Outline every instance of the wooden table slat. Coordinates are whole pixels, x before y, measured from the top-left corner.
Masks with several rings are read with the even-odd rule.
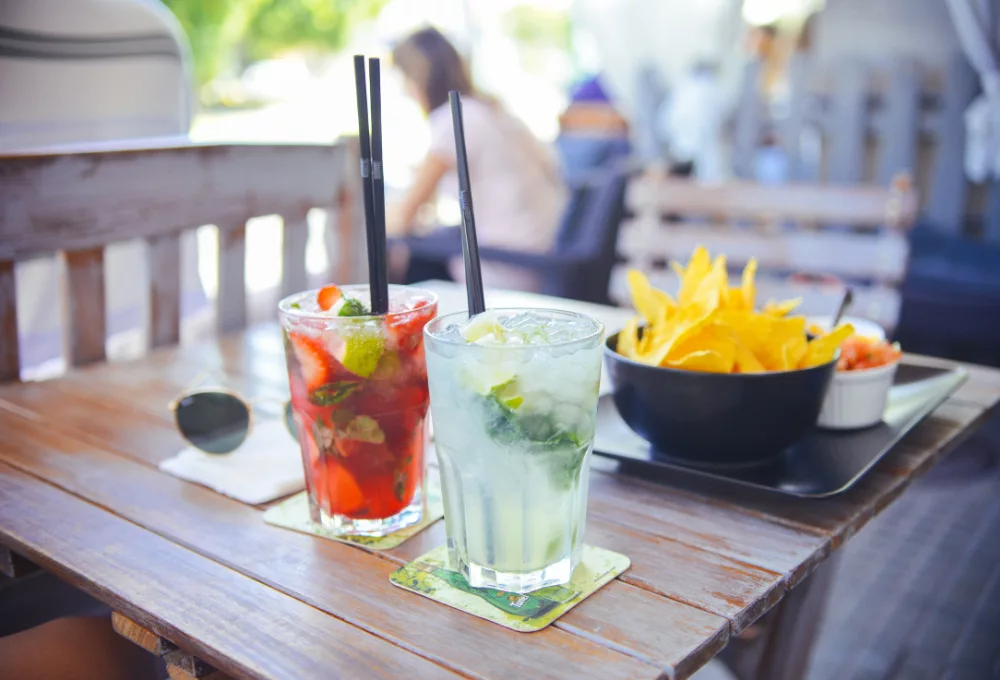
[[[691,542],[702,550],[690,551],[676,542],[676,537],[661,532],[657,535],[619,529],[602,521],[601,511],[591,515],[591,534],[600,531],[592,541],[599,545],[612,546],[630,556],[635,552],[656,556],[656,567],[647,575],[642,564],[633,568],[636,584],[716,614],[732,619],[737,631],[750,624],[780,597],[782,574],[787,570],[805,572],[807,566],[817,562],[824,553],[825,537],[811,537],[814,547],[811,552],[801,551],[801,544],[792,548],[799,551],[797,562],[793,557],[769,570],[742,561],[718,548],[723,539],[716,539],[715,544],[705,536]],[[77,398],[61,409],[63,424],[73,428],[72,434],[103,448],[108,448],[134,458],[133,451],[141,451],[143,460],[153,465],[177,451],[183,444],[179,435],[166,421],[147,417],[136,417],[127,412],[127,404],[116,404],[112,398],[104,398],[99,407],[103,426],[92,432],[85,431],[88,421],[87,408],[77,412],[73,409],[86,394],[82,385],[69,388],[64,384],[60,387],[40,385],[17,391],[14,398],[0,390],[0,406],[6,399],[17,398],[19,406],[36,409],[50,408],[53,403],[62,403],[58,390],[69,390]],[[722,522],[718,527],[733,543],[749,526],[756,525],[758,536],[768,531],[767,523],[750,517],[738,524]],[[607,505],[627,500],[628,490],[606,498]],[[793,531],[771,524],[771,535],[792,536]],[[689,514],[673,519],[678,527],[692,520]],[[597,482],[595,496],[599,499],[605,495],[601,491],[608,487]],[[670,570],[676,574],[697,574],[686,578],[664,575]],[[713,512],[718,520],[726,513],[718,510]],[[739,514],[729,513],[731,519]]]
[[[159,657],[177,649],[176,645],[119,612],[113,612],[112,617],[113,629],[119,634],[145,650]]]
[[[779,600],[824,559],[904,491],[910,482],[966,437],[996,410],[1000,392],[1000,371],[967,365],[970,380],[849,491],[829,499],[797,499],[736,487],[681,472],[640,480],[609,460],[594,460],[587,541],[626,553],[634,563],[630,570],[541,633],[522,636],[392,587],[387,578],[394,567],[443,542],[445,529],[440,522],[393,551],[377,554],[265,525],[258,510],[159,472],[155,466],[183,445],[165,406],[199,371],[216,369],[224,383],[251,397],[287,394],[287,380],[280,334],[272,323],[209,342],[157,350],[138,362],[89,366],[48,384],[0,386],[0,429],[13,434],[0,447],[0,461],[51,483],[50,493],[69,493],[113,512],[134,529],[203,560],[325,617],[396,651],[403,648],[439,665],[468,676],[493,677],[497,669],[533,677],[562,677],[572,667],[580,677],[686,677]],[[559,306],[597,315],[613,330],[629,312],[559,300]],[[504,293],[493,300],[516,306],[538,297]],[[441,287],[443,312],[449,311],[453,289]],[[909,358],[932,365],[945,365],[929,357]]]
[[[188,550],[25,473],[0,462],[0,539],[62,578],[83,589],[143,625],[231,674],[251,678],[327,678],[332,670],[361,677],[455,677],[453,673],[404,649],[386,642]],[[279,644],[283,647],[280,662],[271,651]],[[148,567],[156,564],[155,579]]]
[[[45,479],[134,523],[339,618],[468,675],[482,675],[502,664],[511,672],[537,677],[561,677],[562,669],[580,664],[580,677],[611,678],[656,677],[660,672],[643,661],[553,627],[527,637],[398,589],[389,582],[389,573],[399,565],[353,547],[264,524],[260,511],[125,458],[70,439],[64,435],[0,410],[0,428],[17,435],[10,444],[0,447],[0,460]]]

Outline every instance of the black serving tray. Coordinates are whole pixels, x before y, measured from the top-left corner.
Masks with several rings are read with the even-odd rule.
[[[904,435],[951,395],[968,377],[967,371],[957,367],[949,369],[909,363],[904,358],[897,369],[883,421],[878,425],[858,430],[841,431],[816,428],[779,456],[764,464],[751,466],[701,465],[654,449],[622,420],[610,394],[600,399],[594,447],[594,454],[629,463],[629,472],[641,475],[643,471],[682,470],[780,493],[803,497],[823,497],[837,494],[849,488],[897,444]]]

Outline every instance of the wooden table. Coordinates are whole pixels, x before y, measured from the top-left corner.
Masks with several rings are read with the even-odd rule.
[[[49,382],[4,385],[0,394],[0,543],[83,588],[125,616],[117,622],[150,650],[169,653],[175,677],[205,676],[210,665],[236,678],[423,677],[641,678],[687,677],[782,599],[806,591],[801,585],[827,557],[905,490],[908,484],[986,420],[1000,398],[1000,371],[969,365],[970,380],[852,490],[827,500],[798,500],[670,476],[658,484],[614,473],[614,463],[594,460],[586,541],[628,554],[632,568],[541,633],[519,634],[391,586],[387,576],[399,565],[445,541],[441,521],[395,550],[380,554],[264,524],[259,509],[161,473],[155,466],[184,446],[165,405],[196,374],[207,368],[223,369],[247,396],[280,395],[287,387],[281,338],[273,323],[210,342],[160,350],[132,363],[100,364]],[[492,305],[537,305],[589,311],[615,329],[629,314],[620,310],[520,294],[499,293],[489,296]],[[442,310],[463,308],[463,292],[453,286],[433,284],[442,294]]]

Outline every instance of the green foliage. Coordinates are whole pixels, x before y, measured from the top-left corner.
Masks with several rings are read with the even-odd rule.
[[[571,25],[567,12],[536,8],[526,4],[513,7],[502,17],[505,30],[522,44],[535,47],[548,47],[569,50],[571,41]]]
[[[185,31],[191,44],[198,83],[203,85],[227,70],[232,69],[245,59],[255,60],[271,57],[289,49],[304,48],[320,51],[336,51],[345,45],[352,29],[358,22],[375,17],[388,0],[163,0],[164,4],[175,14]]]

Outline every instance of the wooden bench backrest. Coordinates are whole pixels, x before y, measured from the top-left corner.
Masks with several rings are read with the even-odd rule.
[[[677,283],[667,265],[670,260],[685,262],[697,245],[704,245],[714,254],[725,254],[732,269],[740,269],[751,256],[758,259],[761,297],[805,297],[817,310],[834,306],[843,288],[815,282],[823,279],[850,282],[856,293],[854,311],[892,327],[899,307],[898,287],[905,275],[909,252],[905,231],[915,220],[918,202],[909,181],[902,175],[888,187],[868,185],[846,186],[810,184],[765,185],[746,181],[707,184],[666,176],[656,171],[649,171],[631,181],[625,202],[632,216],[622,227],[618,248],[627,265],[649,272],[653,281],[672,291]],[[622,298],[621,272],[617,272],[612,289],[613,297]]]
[[[59,252],[64,256],[69,363],[75,366],[105,359],[104,247],[112,243],[138,238],[147,241],[150,276],[150,343],[153,347],[178,343],[180,330],[180,232],[214,223],[219,231],[217,326],[223,332],[246,325],[245,256],[245,223],[252,217],[277,214],[283,218],[282,293],[291,293],[306,287],[305,252],[308,229],[306,215],[311,208],[339,210],[347,228],[341,228],[341,269],[356,259],[351,241],[360,211],[355,209],[356,148],[350,139],[330,145],[192,145],[152,140],[142,144],[65,147],[0,155],[0,381],[19,378],[19,369],[14,262]]]

